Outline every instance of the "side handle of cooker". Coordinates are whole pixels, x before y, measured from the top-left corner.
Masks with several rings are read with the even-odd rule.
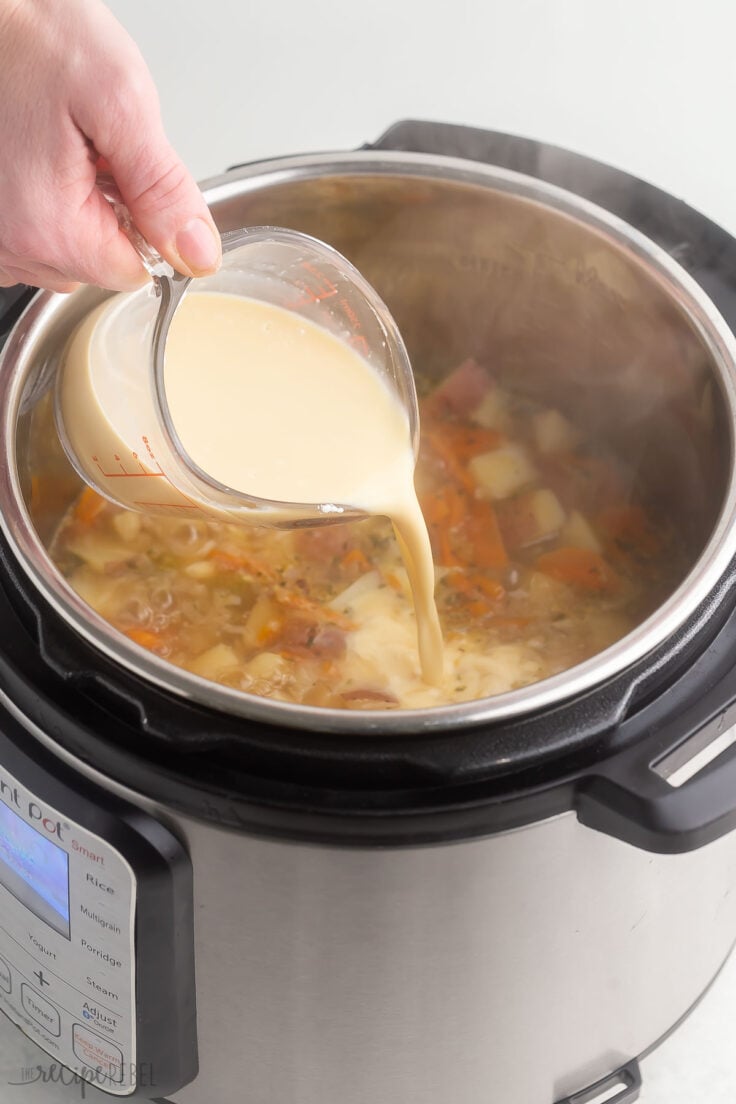
[[[668,726],[654,727],[627,750],[595,765],[578,781],[576,799],[577,816],[581,823],[650,852],[675,854],[696,850],[736,829],[736,680],[731,675],[726,686],[720,684],[706,695],[706,700],[720,692],[723,696],[709,717],[705,712],[694,725],[687,716],[679,716]]]
[[[15,323],[39,289],[20,284],[5,288],[0,288],[0,348],[2,348],[5,340]]]
[[[628,1064],[587,1089],[558,1101],[557,1104],[593,1104],[597,1101],[604,1100],[611,1104],[632,1104],[639,1099],[642,1086],[642,1080],[639,1066],[637,1060],[633,1060]]]

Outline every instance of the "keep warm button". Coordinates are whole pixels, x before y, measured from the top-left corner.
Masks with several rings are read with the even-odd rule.
[[[60,1019],[59,1012],[47,1001],[26,984],[21,984],[21,996],[22,1006],[28,1015],[47,1030],[50,1035],[59,1037],[60,1033]]]
[[[73,1049],[76,1056],[87,1068],[98,1072],[114,1082],[123,1082],[123,1054],[112,1042],[95,1034],[79,1024],[73,1024]]]

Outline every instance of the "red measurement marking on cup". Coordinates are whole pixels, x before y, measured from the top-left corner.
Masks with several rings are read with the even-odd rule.
[[[120,470],[112,471],[106,471],[103,467],[97,455],[92,456],[92,460],[95,464],[103,476],[108,479],[123,478],[158,478],[164,475],[160,468],[155,472],[147,471],[139,458],[138,454],[134,452],[131,455],[133,461],[140,467],[141,471],[128,471],[125,466],[119,454],[114,454],[113,458]]]
[[[301,297],[289,306],[293,308],[310,304],[315,304],[339,294],[338,288],[326,275],[309,263],[305,263],[301,266],[303,271],[309,274],[314,279],[314,283],[307,283],[303,281],[296,281],[295,285],[302,293]]]
[[[174,485],[158,463],[148,438],[144,436],[142,440],[150,459],[158,468],[158,472],[165,480],[174,493],[183,499],[183,503],[164,503],[153,501],[136,501],[133,505],[153,507],[158,510],[193,510],[203,514],[203,508],[183,493],[179,488]]]
[[[104,479],[116,479],[163,478],[175,494],[183,500],[181,503],[163,502],[152,500],[134,500],[132,505],[145,508],[149,507],[161,511],[193,510],[200,513],[204,512],[202,507],[188,497],[178,488],[174,485],[158,463],[148,438],[143,436],[142,441],[150,461],[159,470],[151,471],[146,469],[137,452],[131,452],[131,458],[141,471],[128,471],[125,466],[119,453],[113,454],[113,459],[119,467],[120,471],[106,471],[102,465],[97,454],[91,457]]]
[[[354,334],[348,339],[348,343],[355,348],[363,355],[367,357],[370,353],[370,347],[365,337],[360,334]]]

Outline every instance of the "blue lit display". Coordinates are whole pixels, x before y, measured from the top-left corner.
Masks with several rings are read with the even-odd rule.
[[[68,857],[64,851],[23,820],[4,803],[0,801],[0,883],[35,914],[66,938],[70,936]]]

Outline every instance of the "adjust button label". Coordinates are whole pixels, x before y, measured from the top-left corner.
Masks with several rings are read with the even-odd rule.
[[[97,1035],[80,1024],[75,1023],[73,1027],[73,1047],[76,1057],[88,1068],[97,1072],[115,1082],[123,1082],[123,1055],[119,1048],[109,1040]]]
[[[21,998],[22,1006],[29,1016],[42,1026],[52,1035],[58,1037],[60,1033],[60,1016],[56,1008],[26,984],[22,982],[21,989]]]
[[[4,958],[0,957],[0,989],[10,995],[12,988],[12,981],[11,970],[9,965]]]

